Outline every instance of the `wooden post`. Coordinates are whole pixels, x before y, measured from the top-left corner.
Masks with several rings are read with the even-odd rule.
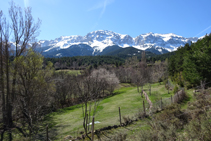
[[[92,126],[92,141],[94,141],[94,117],[93,115]]]
[[[49,141],[48,132],[48,124],[46,127],[46,140]]]
[[[168,86],[168,95],[169,93],[169,84]]]
[[[141,97],[143,97],[143,90],[141,90]]]
[[[150,97],[151,95],[151,83],[150,85]]]
[[[168,95],[169,93],[169,80],[167,80],[168,86]]]
[[[151,97],[151,86],[149,82],[149,94]]]
[[[179,102],[179,95],[177,90],[178,101],[176,102]]]
[[[119,112],[120,124],[121,126],[121,111],[119,106]]]
[[[161,111],[162,109],[162,97],[161,99]]]
[[[171,105],[173,103],[172,98],[172,94],[171,97]]]
[[[143,103],[144,115],[146,115],[145,106],[144,100]]]

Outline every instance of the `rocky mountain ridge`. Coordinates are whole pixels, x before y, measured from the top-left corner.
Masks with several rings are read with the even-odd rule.
[[[142,50],[146,50],[148,51],[153,50],[157,52],[156,54],[163,54],[163,53],[175,51],[178,47],[183,46],[187,43],[195,42],[199,39],[197,37],[187,38],[172,33],[166,34],[151,33],[142,34],[134,38],[133,38],[129,35],[125,35],[106,30],[99,30],[88,33],[87,35],[83,36],[76,35],[72,36],[62,36],[53,40],[40,40],[38,43],[41,48],[43,48],[43,52],[47,53],[49,52],[63,50],[70,48],[72,46],[80,48],[85,45],[90,46],[86,49],[92,52],[92,55],[97,55],[102,52],[106,47],[116,45],[123,48],[128,47],[133,47]],[[59,55],[62,56],[61,52]]]

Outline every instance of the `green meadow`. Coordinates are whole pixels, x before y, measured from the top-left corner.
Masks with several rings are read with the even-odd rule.
[[[119,88],[115,90],[113,95],[103,99],[99,101],[97,111],[95,117],[95,121],[99,121],[101,123],[95,124],[95,130],[103,127],[115,125],[119,125],[120,124],[119,119],[119,107],[121,108],[122,122],[123,120],[124,122],[123,117],[128,117],[132,119],[134,119],[138,117],[136,116],[139,112],[143,110],[143,102],[144,100],[147,106],[147,102],[144,97],[141,97],[141,94],[137,92],[137,88],[129,84],[120,84]],[[49,126],[49,136],[54,138],[54,140],[58,140],[62,139],[66,136],[69,135],[73,136],[77,136],[80,131],[83,131],[83,126],[82,107],[80,103],[79,105],[77,105],[58,110],[57,112],[54,112],[46,116],[45,124]],[[173,93],[171,90],[169,95],[168,92],[163,84],[155,83],[151,85],[151,95],[148,94],[149,92],[149,87],[150,86],[146,85],[142,88],[146,91],[152,101],[154,101],[158,100],[162,97],[163,98],[171,97]]]

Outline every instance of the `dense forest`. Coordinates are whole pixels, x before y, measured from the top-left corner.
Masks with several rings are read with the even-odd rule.
[[[113,56],[78,56],[74,57],[70,57],[52,58],[44,58],[45,62],[51,61],[54,65],[56,70],[57,69],[68,69],[66,68],[73,69],[87,69],[85,68],[92,66],[90,67],[97,68],[99,66],[108,65],[112,65],[112,64],[118,67],[119,66],[120,66],[125,63],[124,62],[125,60],[121,58]]]
[[[192,45],[187,44],[183,47],[178,48],[178,49],[175,53],[175,55],[171,56],[169,60],[169,68],[168,66],[169,74],[172,79],[182,86],[187,85],[189,88],[193,85],[198,85],[202,82],[200,81],[206,82],[210,82],[211,76],[211,34],[207,35],[203,38],[199,40],[195,43],[190,44]],[[187,84],[184,83],[186,82]]]
[[[143,51],[139,53],[141,54],[131,55],[127,55],[125,50],[124,49],[122,53],[116,54],[115,53],[108,56],[109,55],[93,56],[80,56],[70,57],[52,58],[44,58],[44,63],[46,63],[49,61],[53,63],[54,67],[56,70],[61,69],[75,69],[77,70],[89,68],[89,69],[94,68],[105,65],[114,65],[112,66],[118,67],[124,65],[126,60],[130,58],[135,57],[140,61],[141,61]],[[175,52],[165,53],[167,54],[156,55],[152,53],[149,52],[145,52],[146,58],[146,62],[149,64],[155,63],[157,61],[164,61],[168,58],[169,58],[176,53]],[[131,52],[131,49],[133,50],[134,48],[128,48]]]

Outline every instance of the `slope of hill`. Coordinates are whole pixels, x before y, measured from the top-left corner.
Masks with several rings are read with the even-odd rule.
[[[138,59],[141,59],[141,55],[143,51],[144,50],[140,50],[133,47],[129,47],[125,48],[120,48],[113,51],[111,51],[105,54],[106,55],[115,56],[126,59],[127,58],[134,56],[137,56]],[[150,52],[146,52],[146,58],[151,58],[152,56],[156,56],[155,54]]]

